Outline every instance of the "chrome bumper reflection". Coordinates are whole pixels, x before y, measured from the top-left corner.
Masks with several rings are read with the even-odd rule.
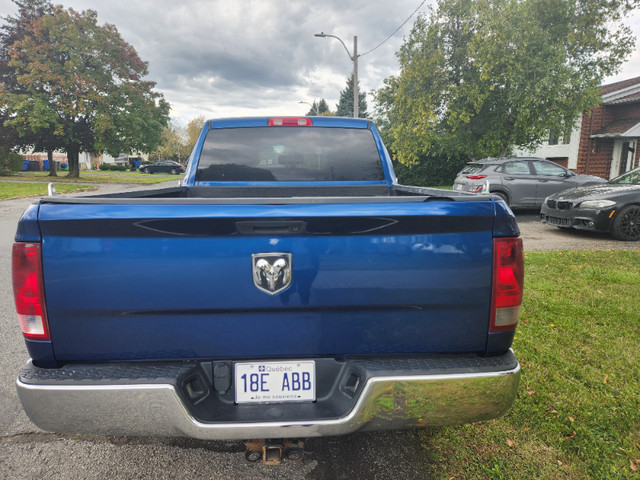
[[[24,384],[18,379],[17,386],[18,394],[25,410],[32,421],[40,428],[53,432],[116,435],[161,436],[185,436],[208,440],[230,440],[254,438],[298,438],[340,435],[362,430],[378,430],[450,425],[489,420],[500,416],[506,412],[514,400],[520,377],[520,365],[511,370],[486,373],[447,375],[374,377],[369,379],[356,405],[349,414],[340,418],[297,422],[224,423],[202,423],[193,418],[183,404],[173,386],[166,384],[66,386]]]

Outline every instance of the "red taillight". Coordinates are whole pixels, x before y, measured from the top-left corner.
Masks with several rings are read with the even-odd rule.
[[[522,240],[518,238],[500,238],[494,240],[493,275],[492,301],[490,331],[495,332],[511,330],[515,329],[518,321],[522,302],[522,298],[524,278],[524,264]]]
[[[477,180],[486,178],[488,176],[486,175],[468,175],[466,178],[473,180]]]
[[[25,338],[32,340],[50,340],[47,318],[42,277],[41,246],[37,243],[15,243],[13,247],[12,264],[12,273],[14,296],[17,311],[22,332]]]
[[[312,120],[309,118],[272,118],[268,120],[268,126],[312,126]]]

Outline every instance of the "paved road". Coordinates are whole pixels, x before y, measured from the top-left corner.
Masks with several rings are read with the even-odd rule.
[[[424,479],[425,453],[412,432],[387,432],[314,439],[307,441],[307,454],[302,462],[285,462],[282,466],[270,467],[246,462],[242,444],[238,442],[205,442],[188,439],[123,438],[57,435],[40,431],[29,421],[19,405],[14,386],[15,377],[27,356],[14,312],[10,281],[10,251],[17,220],[31,199],[0,201],[0,453],[0,478],[23,479],[102,479],[107,478],[130,479],[171,479],[184,478],[195,479],[303,479],[314,480],[359,478],[396,479]],[[618,242],[603,236],[565,231],[541,225],[534,212],[517,212],[526,250],[593,248],[640,248],[640,244]],[[103,191],[122,190],[123,186],[104,186]]]
[[[563,229],[542,224],[538,219],[537,211],[516,211],[516,213],[525,251],[589,249],[620,249],[635,250],[640,249],[640,242],[622,242],[614,239],[607,234],[587,232],[568,229]]]

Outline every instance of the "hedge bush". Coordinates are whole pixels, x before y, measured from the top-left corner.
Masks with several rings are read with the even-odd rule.
[[[24,158],[20,155],[9,151],[1,147],[0,148],[0,175],[5,176],[10,175],[15,172],[18,172],[22,170],[22,166],[24,162]]]
[[[104,164],[100,164],[98,168],[103,171],[126,171],[127,169],[127,165],[121,164],[112,164],[102,163]]]
[[[393,166],[400,183],[405,185],[426,186],[444,186],[453,185],[456,175],[465,165],[468,160],[467,158],[423,157],[417,164],[410,166],[403,165],[397,162],[393,162]]]

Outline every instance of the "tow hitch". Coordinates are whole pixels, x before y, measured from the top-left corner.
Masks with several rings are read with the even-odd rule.
[[[304,441],[295,439],[258,439],[254,440],[249,440],[244,442],[246,448],[245,457],[249,462],[255,462],[261,459],[264,465],[279,465],[283,458],[292,461],[299,461],[303,459],[304,453]]]

